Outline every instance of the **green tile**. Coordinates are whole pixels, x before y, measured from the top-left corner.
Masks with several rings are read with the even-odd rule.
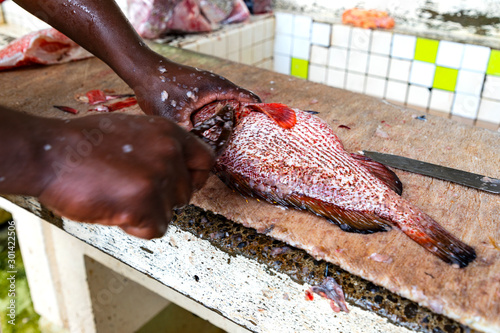
[[[492,50],[491,52],[489,61],[486,73],[490,75],[495,75],[500,76],[500,50]]]
[[[455,91],[455,88],[457,80],[458,73],[458,69],[454,69],[445,67],[437,66],[435,72],[434,80],[433,84],[433,88],[436,88],[449,91]]]
[[[438,51],[439,41],[423,38],[417,38],[415,53],[414,59],[417,60],[426,62],[435,63]]]
[[[309,61],[301,59],[293,58],[291,60],[291,75],[302,78],[307,79],[308,75],[308,62]]]

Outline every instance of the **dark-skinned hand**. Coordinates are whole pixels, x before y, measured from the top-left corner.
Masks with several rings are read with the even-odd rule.
[[[4,133],[14,136],[18,133],[22,138],[7,140],[0,148],[2,156],[16,155],[22,148],[23,156],[18,156],[16,163],[10,166],[8,162],[0,166],[0,174],[4,178],[0,184],[0,193],[23,194],[37,196],[41,202],[55,212],[72,220],[118,226],[131,235],[143,238],[159,237],[163,235],[172,217],[172,209],[187,204],[193,191],[203,185],[214,162],[213,154],[203,142],[166,118],[117,114],[88,116],[72,120],[47,119],[24,115],[15,117],[16,112],[1,110],[3,114]]]
[[[148,55],[142,57],[144,66],[137,69],[137,74],[127,82],[133,88],[142,109],[146,114],[159,115],[172,119],[181,126],[189,131],[192,127],[192,115],[204,106],[218,100],[237,100],[241,102],[260,102],[260,98],[253,93],[236,85],[222,76],[203,70],[175,63],[155,53],[145,50]]]

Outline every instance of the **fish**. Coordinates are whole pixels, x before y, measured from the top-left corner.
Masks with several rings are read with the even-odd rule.
[[[161,38],[170,33],[190,33],[209,32],[217,29],[223,24],[241,22],[246,20],[250,17],[250,13],[243,0],[233,0],[229,1],[213,0],[151,0],[147,1],[141,0],[128,0],[128,16],[132,25],[139,34],[143,37],[149,39]]]
[[[0,70],[7,70],[37,64],[47,65],[63,63],[71,61],[89,58],[91,54],[59,31],[53,28],[48,28],[32,32],[19,38],[14,40],[0,50]]]
[[[191,117],[194,125],[193,133],[217,149],[217,157],[213,172],[230,188],[238,192],[246,198],[256,198],[278,206],[308,211],[320,216],[337,225],[344,231],[367,234],[398,229],[425,249],[443,261],[456,267],[464,268],[476,258],[475,250],[447,231],[426,213],[402,197],[402,184],[395,173],[385,166],[362,155],[347,152],[330,125],[316,115],[278,103],[241,103],[237,101],[219,101],[207,105]]]
[[[357,8],[352,8],[344,11],[342,15],[342,24],[349,24],[358,27],[369,29],[383,28],[384,29],[390,29],[394,27],[395,23],[394,19],[388,15],[388,13],[384,11],[374,10],[373,9],[369,10]]]

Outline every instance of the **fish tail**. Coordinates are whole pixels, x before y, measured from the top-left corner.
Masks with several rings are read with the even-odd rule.
[[[464,268],[477,257],[474,249],[468,245],[464,243],[447,231],[430,217],[422,213],[418,214],[419,221],[402,226],[397,225],[406,235],[423,247],[428,251],[432,253],[445,262],[452,265],[456,265],[460,268]]]

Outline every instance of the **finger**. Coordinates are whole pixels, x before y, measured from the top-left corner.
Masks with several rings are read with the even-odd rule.
[[[172,212],[170,209],[169,214],[165,214],[159,198],[153,201],[159,203],[155,205],[147,208],[151,210],[144,217],[139,220],[138,218],[134,219],[129,219],[128,223],[117,225],[128,234],[141,238],[149,239],[162,237],[166,232],[172,217]],[[146,204],[141,207],[147,206]]]
[[[164,207],[167,212],[171,210],[176,207],[181,207],[189,203],[189,200],[191,196],[193,189],[190,178],[189,172],[185,167],[183,163],[177,163],[179,164],[177,168],[172,168],[173,172],[164,179],[161,186],[161,192],[160,194],[162,197]]]
[[[190,170],[191,183],[192,185],[193,190],[197,190],[201,189],[208,179],[210,172],[203,170]]]
[[[209,171],[215,163],[215,157],[214,153],[210,147],[200,139],[193,135],[189,133],[185,137],[186,139],[183,146],[183,153],[186,166],[189,170]]]
[[[217,100],[223,100],[234,99],[239,101],[240,102],[247,102],[252,103],[256,102],[259,103],[261,102],[261,98],[257,95],[251,91],[249,90],[237,87],[235,90],[231,90],[229,93],[223,94],[218,94],[217,96]]]
[[[121,226],[119,227],[128,234],[136,237],[150,240],[154,238],[161,238],[165,233],[167,229],[166,227],[166,223],[158,223],[158,221],[148,226],[142,227],[131,226],[129,225]]]

